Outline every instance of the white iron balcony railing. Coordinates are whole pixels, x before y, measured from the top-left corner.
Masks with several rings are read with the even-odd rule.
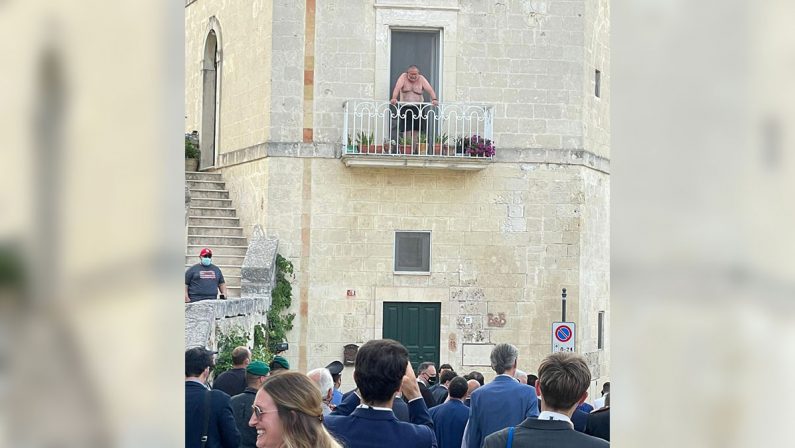
[[[392,155],[406,157],[425,157],[430,156],[466,158],[475,157],[492,158],[494,154],[493,129],[493,106],[480,104],[450,103],[439,103],[437,107],[429,103],[398,103],[393,105],[388,102],[361,100],[349,100],[344,103],[344,123],[342,141],[342,153],[353,155]]]

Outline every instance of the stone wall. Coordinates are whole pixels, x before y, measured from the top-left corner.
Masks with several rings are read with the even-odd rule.
[[[271,44],[272,4],[271,0],[252,0],[241,4],[219,0],[204,0],[192,3],[185,8],[185,64],[186,112],[185,131],[200,130],[202,105],[202,65],[205,44],[212,16],[217,20],[218,28],[217,32],[221,56],[220,69],[218,141],[217,155],[265,142],[269,137],[270,120],[271,76],[272,59]]]
[[[585,149],[608,159],[610,155],[610,83],[611,79],[610,60],[610,12],[608,0],[585,1],[585,59],[582,67],[584,71],[583,120],[584,127]],[[601,73],[601,94],[598,99],[595,95],[595,72],[597,68]]]
[[[570,319],[578,321],[578,350],[595,350],[595,314],[587,321],[591,308],[602,310],[607,299],[607,175],[590,169],[565,165],[497,163],[480,172],[347,168],[337,159],[272,157],[268,159],[270,178],[264,217],[269,235],[280,238],[280,253],[295,263],[294,311],[300,316],[290,337],[291,349],[287,356],[293,364],[313,368],[341,358],[343,345],[381,337],[383,301],[441,302],[441,360],[466,371],[476,369],[493,376],[491,369],[463,364],[463,344],[511,342],[520,347],[521,367],[532,372],[550,349],[550,324],[560,317],[560,289],[568,287]],[[432,273],[428,275],[395,275],[392,270],[395,230],[430,230],[432,234]],[[595,285],[586,287],[587,297],[582,295],[583,282]],[[347,297],[347,290],[355,290],[355,296]]]

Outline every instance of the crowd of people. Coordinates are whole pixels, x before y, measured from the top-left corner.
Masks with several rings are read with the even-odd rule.
[[[186,349],[186,447],[193,448],[315,448],[436,447],[441,448],[562,447],[600,448],[609,446],[609,424],[610,402],[609,383],[603,383],[602,396],[593,401],[593,406],[586,403],[592,375],[583,357],[572,353],[555,353],[546,357],[539,366],[537,376],[518,370],[518,350],[512,344],[498,344],[492,349],[490,361],[496,377],[487,384],[479,371],[458,375],[448,363],[438,367],[430,362],[420,363],[415,374],[405,347],[393,339],[370,340],[360,347],[355,359],[354,381],[356,387],[344,394],[340,390],[343,365],[340,361],[302,373],[293,371],[285,358],[277,356],[269,363],[251,359],[251,352],[245,347],[236,347],[232,353],[232,368],[210,382],[216,353],[201,347]]]

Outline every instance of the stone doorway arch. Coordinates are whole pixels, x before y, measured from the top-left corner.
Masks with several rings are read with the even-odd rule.
[[[211,17],[205,42],[202,63],[202,96],[201,119],[200,146],[201,155],[199,169],[205,169],[214,166],[217,152],[219,111],[221,67],[221,50],[220,25],[215,17]]]

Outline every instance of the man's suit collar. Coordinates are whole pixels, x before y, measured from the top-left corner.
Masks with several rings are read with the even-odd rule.
[[[514,382],[518,383],[518,381],[511,377],[507,375],[501,374],[503,375],[497,375],[492,382]]]
[[[379,410],[368,408],[363,407],[359,407],[354,410],[351,414],[351,416],[355,416],[361,418],[372,420],[391,420],[398,421],[393,411]]]
[[[559,420],[539,420],[534,417],[530,417],[532,418],[527,418],[519,425],[525,428],[531,429],[546,430],[573,430],[573,429],[570,423],[565,421]]]

